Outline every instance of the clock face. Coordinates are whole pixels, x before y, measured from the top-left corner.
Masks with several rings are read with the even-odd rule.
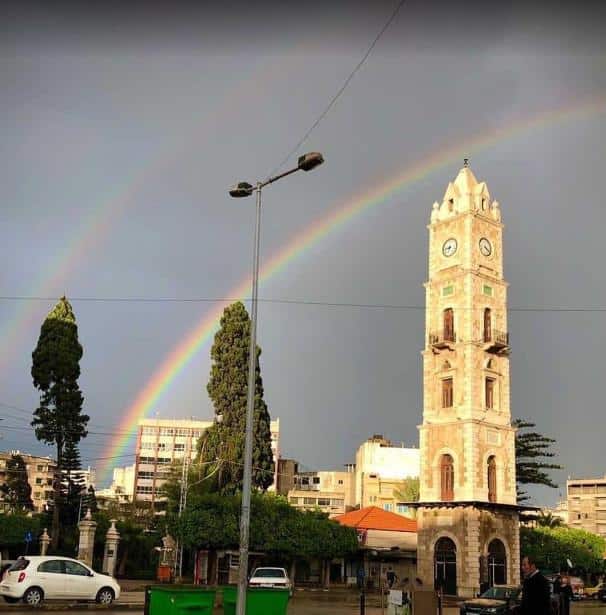
[[[483,237],[484,238],[481,238],[479,242],[479,246],[481,253],[485,256],[490,256],[492,252],[492,247],[490,242],[487,238]]]
[[[457,247],[457,242],[455,238],[450,238],[444,242],[442,249],[444,256],[449,257],[455,254]]]

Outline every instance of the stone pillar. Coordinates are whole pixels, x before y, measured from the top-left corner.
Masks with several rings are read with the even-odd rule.
[[[44,530],[42,534],[39,539],[40,549],[40,554],[41,556],[45,556],[46,554],[51,540],[47,532],[47,528],[44,528]]]
[[[94,540],[97,523],[92,520],[90,509],[88,509],[86,515],[78,524],[79,532],[79,543],[77,560],[78,559],[89,566],[92,566],[94,542]]]
[[[102,570],[104,574],[114,575],[117,562],[118,545],[120,540],[120,535],[115,526],[116,520],[111,518],[111,525],[107,532],[106,537]]]

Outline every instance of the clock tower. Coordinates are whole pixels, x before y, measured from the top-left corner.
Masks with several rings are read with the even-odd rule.
[[[515,431],[512,427],[510,409],[509,340],[507,321],[507,284],[503,276],[502,224],[499,204],[491,199],[486,183],[477,181],[466,161],[455,180],[449,184],[441,203],[434,203],[429,226],[429,278],[426,284],[426,334],[423,355],[424,400],[423,421],[420,427],[420,498],[418,514],[418,573],[423,581],[441,586],[446,594],[473,596],[486,584],[519,583],[519,509],[516,504]]]

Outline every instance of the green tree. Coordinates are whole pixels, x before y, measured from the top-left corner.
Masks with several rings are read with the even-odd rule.
[[[6,482],[0,486],[0,493],[4,502],[12,512],[21,511],[30,511],[34,509],[33,502],[31,497],[32,489],[28,479],[26,464],[20,454],[14,454],[7,460],[6,467]]]
[[[420,483],[418,477],[408,477],[401,482],[401,483],[394,491],[394,496],[403,502],[418,502],[420,495]]]
[[[52,546],[56,549],[59,541],[62,498],[62,473],[66,444],[75,445],[87,434],[86,429],[89,417],[82,413],[83,397],[78,384],[80,373],[80,361],[83,351],[78,339],[78,332],[75,315],[70,304],[63,296],[43,322],[37,345],[32,354],[32,367],[31,372],[34,386],[40,391],[40,406],[35,410],[32,424],[37,438],[46,443],[55,446],[57,461],[57,477],[54,482],[54,500],[52,524]]]
[[[582,569],[586,572],[594,572],[599,573],[604,571],[604,553],[606,549],[606,540],[598,535],[583,530],[564,527],[554,528],[544,527],[528,528],[523,526],[520,530],[520,552],[522,556],[530,555],[534,557],[539,567],[547,571],[556,572],[567,568],[567,560],[571,561],[574,567]]]
[[[550,512],[545,513],[541,512],[537,518],[537,524],[541,527],[554,528],[563,526],[562,519],[554,515]]]
[[[84,499],[86,492],[85,485],[85,481],[81,471],[80,453],[77,444],[70,440],[65,445],[63,457],[61,489],[61,506],[60,517],[63,525],[71,527],[77,525],[83,513],[84,503]]]
[[[521,485],[534,484],[557,488],[547,471],[563,469],[561,465],[547,462],[546,460],[555,457],[556,453],[550,450],[552,446],[556,441],[533,430],[535,423],[521,419],[515,419],[512,424],[517,430],[515,438],[516,466],[516,478],[518,490],[518,501],[522,502],[529,499],[526,493],[521,489]]]
[[[210,467],[205,470],[209,474],[216,471],[218,490],[224,494],[234,494],[242,488],[247,395],[248,362],[251,321],[243,303],[237,302],[226,308],[220,322],[221,326],[215,337],[211,351],[212,367],[207,389],[213,404],[217,421],[204,433],[199,443],[199,460]],[[256,367],[253,439],[253,486],[264,491],[273,483],[274,465],[271,447],[270,416],[265,401],[259,361],[262,349],[256,348]]]

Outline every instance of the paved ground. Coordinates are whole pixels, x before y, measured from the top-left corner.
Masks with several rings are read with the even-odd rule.
[[[315,599],[311,597],[295,598],[290,603],[288,610],[288,615],[359,615],[359,605],[332,601],[325,598]],[[592,602],[573,603],[572,615],[606,615],[606,604]],[[91,604],[89,608],[83,604],[84,610],[77,611],[68,605],[56,603],[50,604],[36,611],[59,610],[77,613],[82,613],[108,610]],[[1,604],[0,611],[13,615],[31,615],[33,610],[25,608],[20,605],[10,605]],[[108,611],[114,615],[142,615],[144,610],[133,603],[133,608],[120,609],[118,605]],[[383,611],[379,608],[373,607],[366,607],[366,615],[383,615]],[[444,609],[443,615],[458,615],[459,611],[455,608]],[[214,615],[221,615],[224,611],[220,608],[215,610]]]

